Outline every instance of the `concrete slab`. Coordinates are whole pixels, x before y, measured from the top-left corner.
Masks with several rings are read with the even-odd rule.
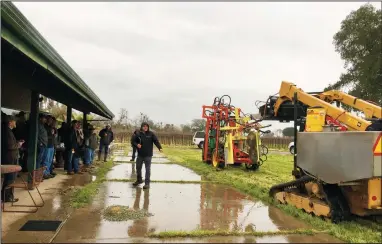
[[[186,181],[200,181],[202,178],[191,170],[181,166],[174,164],[151,164],[151,180],[158,180],[179,181],[181,180]],[[112,170],[107,174],[106,179],[136,179],[136,175],[135,162],[130,164],[121,164],[114,166]],[[145,168],[143,165],[142,170],[142,174],[144,178],[145,172]]]
[[[244,243],[265,242],[305,242],[311,240],[315,242],[333,242],[337,240],[326,235],[306,236],[285,236],[256,238],[250,237],[217,237],[190,239],[156,239],[144,238],[149,233],[170,230],[184,230],[189,231],[197,229],[213,230],[217,229],[234,230],[256,230],[260,231],[303,228],[307,226],[294,218],[284,214],[278,209],[265,206],[260,202],[253,200],[232,188],[213,184],[170,184],[152,183],[150,190],[143,190],[139,187],[135,188],[128,183],[118,182],[105,182],[104,187],[104,206],[97,211],[84,209],[75,213],[67,222],[55,239],[55,243],[70,242],[132,243],[179,242],[183,243],[190,242],[206,243],[207,242],[225,243],[240,242]],[[140,220],[117,222],[112,222],[102,219],[102,209],[112,205],[126,205],[133,208],[146,210],[155,215]],[[77,231],[87,224],[86,231]]]
[[[29,213],[18,213],[2,212],[2,242],[11,243],[47,243],[55,234],[55,232],[29,232],[27,231],[19,232],[19,229],[29,220],[58,220],[65,221],[72,211],[68,206],[69,197],[59,193],[60,191],[71,186],[82,186],[90,182],[92,178],[90,174],[68,176],[64,174],[63,170],[56,169],[58,175],[54,178],[45,181],[40,184],[39,189],[46,204],[35,213],[27,214]],[[29,204],[33,203],[25,189],[15,189],[15,196],[21,200],[16,204]],[[33,190],[32,195],[38,200],[37,204],[41,202],[38,197],[37,191]],[[15,207],[14,210],[25,210],[25,208]],[[7,209],[11,209],[9,205]]]

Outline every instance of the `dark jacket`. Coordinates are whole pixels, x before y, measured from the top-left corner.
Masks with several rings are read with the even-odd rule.
[[[110,129],[109,131],[105,128],[103,129],[99,132],[99,136],[101,139],[100,138],[100,143],[104,145],[109,145],[114,139],[113,133]]]
[[[38,124],[38,144],[39,146],[43,146],[46,147],[48,143],[48,137],[47,130],[45,128],[44,124],[40,122]]]
[[[54,146],[54,142],[55,136],[53,132],[52,134],[53,127],[48,125],[45,125],[45,128],[47,132],[47,145],[45,145],[49,148],[55,147]]]
[[[88,144],[89,148],[90,148],[94,150],[98,148],[98,139],[96,133],[94,133],[90,135],[89,140],[89,146]]]
[[[77,142],[76,132],[74,128],[71,128],[67,130],[67,135],[65,136],[65,140],[64,145],[65,143],[65,149],[68,151],[73,150],[77,151],[79,150],[79,146]]]
[[[139,134],[135,136],[134,143],[133,141],[133,146],[137,147],[139,143],[140,145],[141,143],[141,148],[139,149],[140,148],[137,149],[138,153],[138,156],[143,157],[152,157],[153,155],[153,143],[158,149],[162,149],[162,147],[155,134],[149,130],[146,132],[143,131],[143,126],[145,125],[150,126],[146,123],[142,123],[141,128],[141,130]]]
[[[135,146],[134,145],[135,140],[136,142],[137,137],[140,132],[137,130],[135,131],[134,131],[131,137],[131,146],[133,147],[137,147]]]
[[[65,138],[67,134],[68,130],[67,126],[64,126],[63,128],[63,126],[57,130],[58,135],[58,139],[60,143],[64,143],[65,142]]]
[[[1,144],[1,164],[17,164],[18,155],[18,151],[19,147],[13,132],[12,131],[8,126],[4,125],[3,127],[2,125]]]

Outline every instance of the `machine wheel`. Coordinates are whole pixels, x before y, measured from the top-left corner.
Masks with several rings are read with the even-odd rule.
[[[211,161],[209,160],[205,160],[204,155],[204,150],[202,150],[202,161],[208,164],[211,164]]]
[[[198,146],[199,149],[203,149],[204,147],[204,141],[203,141],[199,143]]]
[[[255,163],[253,164],[245,164],[246,168],[246,169],[255,171],[259,169],[259,165]]]
[[[294,154],[294,146],[291,146],[289,150],[292,155]]]
[[[265,145],[261,145],[262,154],[265,155],[269,154],[268,153],[268,149]]]
[[[219,162],[218,158],[219,160],[219,157],[218,152],[215,150],[217,149],[213,150],[212,159],[212,161],[213,167],[218,168],[223,168],[225,167],[225,163],[223,162]]]

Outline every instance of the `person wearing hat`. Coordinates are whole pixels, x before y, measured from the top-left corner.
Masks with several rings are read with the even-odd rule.
[[[1,164],[8,165],[18,165],[18,155],[19,157],[18,151],[24,142],[25,140],[17,141],[13,132],[12,131],[16,126],[16,120],[13,116],[7,115],[9,116],[5,116],[5,120],[3,126],[1,136]],[[1,195],[3,202],[16,202],[19,200],[14,197],[13,187],[6,189],[9,184],[13,183],[16,177],[16,173],[9,173],[4,175],[4,181],[2,185]]]
[[[104,150],[104,162],[106,162],[109,148],[110,143],[114,140],[113,132],[112,132],[110,124],[107,124],[106,128],[103,129],[99,132],[100,142],[98,157],[98,160],[101,161],[102,150],[103,152]]]
[[[38,130],[37,147],[37,152],[38,154],[36,162],[36,169],[37,169],[43,166],[44,161],[44,157],[46,149],[48,142],[48,134],[46,128],[45,130],[45,125],[47,120],[46,115],[42,113],[40,113],[39,116]]]
[[[136,163],[137,181],[133,183],[133,186],[137,186],[143,183],[142,178],[142,170],[143,162],[145,165],[145,184],[142,189],[150,189],[151,162],[153,154],[153,147],[154,143],[161,153],[162,151],[162,147],[157,137],[149,128],[149,124],[145,122],[142,123],[140,132],[135,138],[133,145],[138,148],[138,157]]]

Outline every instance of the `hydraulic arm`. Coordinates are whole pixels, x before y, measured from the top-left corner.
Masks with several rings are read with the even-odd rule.
[[[334,101],[343,103],[344,104],[352,107],[363,112],[366,118],[370,119],[375,118],[381,119],[382,117],[382,108],[374,103],[363,100],[345,93],[337,90],[329,90],[331,91],[324,92],[318,95],[320,99],[330,103],[334,102]]]
[[[348,130],[357,131],[364,131],[368,130],[368,127],[373,123],[362,118],[356,116],[348,112],[341,108],[335,106],[326,101],[316,97],[298,88],[293,84],[289,82],[283,81],[280,88],[279,96],[275,102],[273,108],[270,109],[273,111],[273,116],[277,118],[280,107],[286,102],[290,102],[294,100],[293,99],[294,93],[297,93],[297,100],[304,105],[308,107],[320,107],[326,110],[326,114],[335,120],[341,123],[346,125]],[[260,108],[260,112],[263,117],[267,117],[266,105]]]

